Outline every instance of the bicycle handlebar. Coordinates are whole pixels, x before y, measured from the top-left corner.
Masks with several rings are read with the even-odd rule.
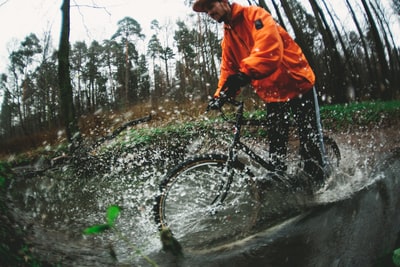
[[[219,97],[211,100],[208,105],[206,111],[207,112],[210,110],[218,110],[221,112],[222,112],[221,107],[226,103],[228,103],[232,105],[237,107],[243,104],[243,102],[241,101],[237,101],[233,98],[232,97],[228,97],[224,92],[221,92]]]
[[[207,105],[206,113],[211,110],[218,110],[221,114],[221,115],[224,120],[237,125],[239,124],[243,124],[243,114],[244,102],[242,101],[237,101],[232,97],[228,97],[224,92],[220,92],[220,97],[213,99],[210,101],[208,107]],[[236,115],[236,119],[234,121],[230,121],[225,115],[225,114],[222,109],[222,106],[227,103],[230,104],[236,107],[237,107]]]

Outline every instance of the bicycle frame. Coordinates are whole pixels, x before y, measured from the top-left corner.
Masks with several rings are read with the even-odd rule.
[[[233,180],[233,166],[237,160],[237,152],[238,150],[242,151],[246,154],[253,160],[259,164],[264,168],[269,171],[274,172],[274,166],[271,161],[267,161],[262,158],[258,155],[250,148],[247,145],[240,141],[241,133],[241,127],[243,124],[244,101],[237,101],[231,98],[226,98],[225,101],[237,108],[236,113],[234,124],[234,134],[232,142],[228,149],[227,171],[227,183],[224,191],[222,194],[218,194],[211,204],[213,205],[220,197],[219,203],[222,203],[226,197],[230,188],[230,186]],[[272,178],[278,182],[280,181],[278,177],[272,176]],[[223,118],[228,121],[221,109],[220,108]],[[221,191],[224,186],[221,184]]]
[[[234,126],[234,135],[233,140],[229,148],[228,160],[228,164],[232,164],[236,160],[237,150],[240,150],[246,153],[250,158],[258,163],[263,167],[269,171],[274,171],[274,167],[271,161],[267,161],[262,158],[258,155],[251,149],[247,145],[240,141],[241,131],[241,127],[243,123],[243,119],[244,101],[236,101],[232,99],[228,99],[227,102],[237,107],[236,116]]]
[[[221,97],[209,102],[207,110],[220,110],[222,118],[234,127],[233,137],[228,145],[228,153],[212,152],[208,154],[198,155],[179,164],[167,174],[160,185],[160,193],[156,198],[156,203],[154,207],[156,221],[159,225],[161,230],[166,228],[169,215],[173,223],[181,222],[181,216],[174,217],[172,213],[190,211],[194,207],[185,204],[189,201],[193,201],[194,206],[199,205],[200,210],[214,215],[220,211],[224,212],[233,206],[227,206],[225,210],[222,206],[229,198],[229,193],[234,187],[234,194],[232,198],[241,201],[242,188],[240,182],[247,181],[249,191],[244,196],[250,194],[254,196],[256,201],[261,192],[277,183],[277,188],[289,188],[293,186],[298,186],[298,178],[305,182],[305,190],[309,191],[308,187],[313,185],[301,172],[302,165],[293,161],[293,166],[297,165],[299,172],[295,168],[288,176],[278,173],[274,174],[274,164],[268,155],[262,158],[262,154],[257,154],[258,149],[253,149],[241,141],[242,126],[252,121],[244,118],[244,101],[237,101],[231,98]],[[339,164],[340,156],[340,151],[335,141],[327,136],[323,136],[323,141],[328,143],[329,160]],[[225,102],[234,106],[235,110],[233,119],[227,117],[221,109]],[[253,206],[254,202],[245,202],[240,204]],[[291,173],[301,175],[292,180]],[[256,168],[270,172],[265,175]],[[193,222],[198,220],[195,215]],[[201,197],[201,202],[195,199]]]

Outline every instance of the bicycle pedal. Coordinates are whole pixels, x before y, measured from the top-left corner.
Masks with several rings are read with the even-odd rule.
[[[212,208],[207,212],[212,216],[213,216],[217,214],[218,212],[216,208],[214,208],[216,207]]]
[[[217,214],[219,209],[221,208],[222,204],[217,204],[219,205],[213,206],[207,209],[207,213],[212,216],[216,215]]]

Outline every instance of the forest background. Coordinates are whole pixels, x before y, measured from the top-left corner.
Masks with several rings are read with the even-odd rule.
[[[79,132],[100,136],[111,127],[103,115],[128,114],[137,118],[149,114],[187,113],[193,115],[203,111],[200,107],[207,103],[207,98],[214,93],[218,79],[221,50],[222,26],[212,21],[206,16],[193,12],[184,19],[179,19],[172,24],[161,24],[156,18],[152,21],[150,37],[146,38],[141,26],[134,17],[121,18],[113,35],[108,39],[68,43],[68,70],[60,73],[61,39],[59,48],[53,47],[50,32],[38,37],[36,33],[28,34],[14,51],[10,51],[6,72],[0,74],[0,91],[2,98],[0,117],[0,140],[1,153],[14,153],[63,138],[71,139],[73,135],[68,129],[70,123],[62,104],[69,101],[74,119],[79,123]],[[400,20],[400,0],[389,0],[389,5],[385,6],[378,0],[338,0],[334,2],[318,0],[249,0],[248,4],[259,5],[270,11],[277,21],[293,35],[302,48],[316,73],[320,102],[324,105],[380,100],[387,101],[400,98],[400,52],[393,21]],[[70,98],[66,99],[60,74],[68,74],[71,91]],[[244,90],[244,94],[252,100],[254,109],[263,105],[251,90]],[[337,12],[347,12],[351,19],[343,21]],[[70,3],[64,0],[63,12],[69,11]],[[190,9],[192,1],[186,0],[185,4]],[[339,3],[345,10],[336,8]]]

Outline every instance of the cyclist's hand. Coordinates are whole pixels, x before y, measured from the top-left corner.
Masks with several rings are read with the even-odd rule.
[[[223,104],[220,98],[211,98],[209,102],[207,107],[207,111],[212,110],[220,110]]]
[[[237,94],[240,88],[250,83],[251,80],[250,77],[245,74],[241,72],[237,73],[229,76],[226,81],[223,87],[222,86],[222,90],[224,90],[227,97],[234,98]]]

